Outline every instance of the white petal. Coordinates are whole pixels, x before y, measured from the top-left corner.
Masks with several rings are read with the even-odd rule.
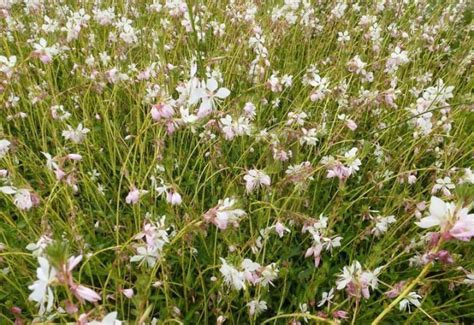
[[[421,222],[416,222],[415,224],[422,228],[431,228],[431,227],[440,225],[440,220],[437,218],[433,216],[429,216],[424,218],[423,218],[419,221]]]
[[[214,91],[218,88],[218,84],[216,80],[213,78],[207,80],[207,89],[213,92]]]
[[[14,187],[6,186],[2,186],[4,187],[0,187],[0,192],[4,193],[5,194],[14,194],[16,193],[16,189]]]
[[[230,90],[226,88],[220,88],[215,95],[218,98],[223,99],[229,96],[230,94]]]
[[[438,198],[432,195],[429,209],[431,216],[435,217],[436,218],[440,221],[445,219],[447,212],[447,206],[445,202]]]
[[[200,99],[206,96],[204,89],[200,88],[196,88],[191,91],[191,92],[189,100],[189,104],[193,105],[197,103]]]

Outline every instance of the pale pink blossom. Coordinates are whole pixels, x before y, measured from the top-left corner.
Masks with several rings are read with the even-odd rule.
[[[130,299],[131,298],[134,296],[134,292],[132,288],[127,288],[129,289],[123,289],[122,292],[124,295],[125,296]]]
[[[174,114],[174,110],[172,106],[166,103],[160,103],[152,106],[151,113],[153,120],[158,121],[162,119],[167,119],[171,118]]]
[[[257,188],[261,186],[270,186],[271,184],[271,180],[269,176],[262,171],[255,169],[253,169],[248,171],[246,175],[245,174],[244,179],[246,182],[246,189],[248,193],[252,192],[255,188]]]
[[[173,190],[171,190],[167,192],[166,201],[172,205],[179,205],[182,203],[182,199],[181,195],[177,192]]]
[[[126,203],[129,204],[134,204],[138,203],[138,202],[141,197],[142,196],[148,192],[149,191],[144,190],[140,190],[135,187],[132,187],[126,198]]]
[[[100,295],[98,294],[93,290],[82,285],[80,285],[74,284],[70,286],[71,292],[81,301],[85,300],[94,303],[100,301],[101,299]]]

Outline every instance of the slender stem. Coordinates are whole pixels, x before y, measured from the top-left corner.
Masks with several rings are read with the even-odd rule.
[[[431,261],[430,263],[426,264],[420,273],[402,292],[398,297],[389,304],[389,306],[384,309],[374,320],[371,324],[375,325],[379,324],[384,317],[414,288],[420,281],[422,281],[433,265]],[[438,250],[442,243],[442,239],[441,238],[437,245],[433,250],[435,254]]]

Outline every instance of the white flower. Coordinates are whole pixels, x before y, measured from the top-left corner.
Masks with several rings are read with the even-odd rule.
[[[218,204],[219,206],[216,212],[215,225],[220,229],[226,229],[229,223],[233,224],[237,224],[242,216],[246,215],[246,212],[240,209],[234,209],[233,206],[238,202],[234,199],[228,198],[223,199],[225,200],[220,200]]]
[[[260,186],[262,185],[266,186],[270,186],[271,184],[271,180],[269,176],[262,171],[255,169],[253,169],[248,171],[246,175],[245,174],[244,179],[246,182],[246,189],[248,193],[252,192],[255,188]]]
[[[316,137],[317,133],[315,128],[310,129],[308,130],[304,128],[301,129],[303,134],[301,138],[300,139],[300,144],[307,144],[311,146],[313,146],[317,144],[318,138]]]
[[[87,322],[88,325],[121,325],[122,323],[121,321],[117,320],[117,312],[110,312],[112,313],[108,313],[101,321],[94,320],[90,322]]]
[[[246,304],[249,308],[249,312],[250,316],[257,315],[266,310],[267,310],[267,305],[266,301],[253,300]]]
[[[31,195],[28,189],[18,189],[15,194],[14,199],[14,204],[21,210],[30,210],[33,205],[33,203]]]
[[[74,129],[69,125],[67,125],[68,130],[64,130],[62,133],[63,137],[77,144],[81,143],[85,139],[86,135],[90,130],[88,128],[84,128],[81,122],[77,127],[78,128]]]
[[[137,248],[137,255],[134,256],[130,258],[130,262],[141,262],[143,261],[147,263],[148,267],[152,268],[155,264],[157,260],[160,256],[159,255],[159,251],[158,247],[142,246],[141,246]]]
[[[32,292],[29,296],[29,300],[33,301],[38,302],[40,308],[39,310],[39,314],[42,315],[52,309],[54,301],[54,297],[52,289],[50,287],[51,282],[55,280],[57,271],[54,267],[50,266],[49,262],[46,258],[38,257],[38,261],[40,266],[36,271],[38,279],[31,285],[28,287]]]
[[[274,227],[275,230],[280,238],[282,238],[283,237],[285,232],[289,233],[291,232],[289,228],[285,227],[285,225],[280,222],[277,222]]]
[[[46,152],[41,152],[45,157],[47,161],[46,162],[46,167],[50,170],[55,170],[59,168],[58,164],[56,163],[55,158],[52,157],[52,155]]]
[[[452,195],[451,194],[450,190],[454,189],[455,187],[454,183],[452,182],[450,177],[445,177],[442,179],[437,179],[435,184],[432,189],[432,194],[433,194],[441,190],[442,191],[444,195],[448,196]]]
[[[464,174],[462,178],[461,178],[459,182],[460,184],[465,183],[467,183],[474,184],[474,174],[471,168],[465,168],[464,170]]]
[[[344,266],[342,274],[338,275],[339,279],[336,281],[337,289],[337,290],[341,290],[343,289],[350,283],[358,277],[362,270],[362,268],[359,262],[355,261],[351,266]]]
[[[387,231],[389,225],[396,222],[396,218],[392,215],[387,217],[377,216],[376,218],[376,222],[375,226],[371,231],[375,236],[379,236]]]
[[[218,82],[214,78],[210,78],[202,87],[192,89],[189,100],[189,104],[192,105],[196,104],[201,99],[201,103],[197,115],[200,118],[205,117],[215,109],[216,103],[219,99],[224,99],[230,95],[230,90],[224,87],[218,88]]]
[[[415,222],[415,224],[422,228],[430,228],[436,226],[440,226],[442,230],[446,225],[448,221],[450,213],[454,210],[455,206],[451,203],[446,203],[442,200],[432,195],[429,209],[430,215],[426,217],[421,219],[419,222]]]
[[[7,78],[11,78],[13,74],[13,69],[15,66],[17,61],[17,57],[15,56],[11,56],[7,58],[8,57],[2,56],[0,54],[0,72],[4,73],[7,77]]]
[[[466,279],[463,280],[463,283],[470,285],[474,285],[474,273],[470,273],[466,275]]]
[[[224,282],[228,285],[232,287],[236,290],[240,290],[245,287],[245,279],[244,272],[239,271],[235,267],[228,264],[225,259],[221,258],[220,259],[222,262],[222,267],[221,265],[220,271],[224,278]]]
[[[10,148],[11,142],[5,139],[1,139],[3,140],[0,140],[0,159],[4,157],[8,152]]]
[[[334,298],[334,288],[331,288],[329,292],[323,292],[322,294],[322,298],[320,302],[319,302],[317,306],[320,307],[327,303],[328,304],[330,304],[331,303],[333,298]]]
[[[26,246],[26,249],[32,252],[33,256],[41,256],[44,250],[49,244],[53,242],[53,240],[49,237],[45,235],[42,235],[39,240],[35,243],[31,243]]]
[[[361,164],[360,158],[359,160],[356,155],[357,155],[358,148],[353,148],[344,154],[347,166],[349,169],[349,173],[352,174],[359,170],[359,167]]]
[[[275,263],[271,263],[263,268],[261,271],[261,277],[260,281],[261,285],[265,287],[269,284],[273,285],[272,281],[276,279],[278,275],[279,271],[276,264]]]
[[[406,310],[408,307],[408,311],[411,312],[410,308],[410,304],[415,305],[413,306],[419,307],[421,304],[419,300],[422,297],[415,292],[410,292],[405,298],[400,301],[399,305],[399,309],[402,311]]]

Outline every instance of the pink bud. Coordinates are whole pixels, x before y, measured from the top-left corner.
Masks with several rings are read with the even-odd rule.
[[[349,119],[346,121],[346,125],[350,130],[355,131],[357,129],[357,125],[353,120]]]
[[[75,161],[79,161],[82,160],[82,156],[79,154],[69,154],[68,153],[67,158]]]
[[[173,205],[180,205],[182,201],[181,195],[178,193],[174,191],[171,191],[167,193],[167,202],[172,204]]]
[[[134,292],[133,289],[129,288],[130,289],[123,289],[122,292],[126,297],[130,299],[131,298],[134,296]]]
[[[58,168],[54,170],[55,175],[57,180],[60,180],[64,178],[66,174],[64,171],[59,168]]]
[[[90,302],[96,302],[100,300],[101,300],[101,298],[96,292],[91,289],[81,285],[76,285],[72,287],[71,286],[71,290],[76,297],[80,300],[86,300]]]
[[[343,319],[347,319],[348,317],[348,313],[345,311],[341,310],[337,310],[332,313],[335,318]]]

